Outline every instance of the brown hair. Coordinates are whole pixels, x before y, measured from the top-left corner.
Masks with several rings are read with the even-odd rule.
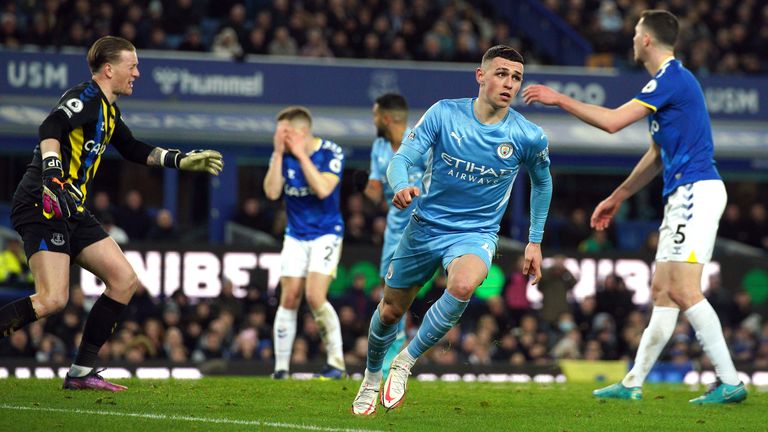
[[[663,10],[644,10],[641,15],[643,21],[642,26],[646,28],[656,39],[660,43],[672,47],[676,44],[679,31],[679,24],[677,18],[670,12]]]
[[[481,62],[483,64],[494,59],[494,58],[499,57],[515,62],[519,63],[524,64],[524,60],[522,55],[517,51],[513,48],[505,45],[497,45],[488,49],[484,55]]]
[[[286,120],[288,121],[299,120],[303,120],[307,122],[311,128],[312,124],[312,120],[310,111],[306,108],[302,106],[289,106],[280,111],[276,117],[276,121]]]
[[[87,59],[89,67],[92,73],[96,73],[107,63],[114,63],[120,60],[121,51],[135,51],[134,45],[129,41],[120,37],[110,36],[104,36],[97,40],[90,48],[87,54]]]

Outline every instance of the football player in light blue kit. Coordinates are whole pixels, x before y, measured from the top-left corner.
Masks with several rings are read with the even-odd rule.
[[[310,112],[305,107],[291,106],[279,112],[273,143],[274,149],[264,183],[266,197],[275,201],[284,193],[288,220],[281,257],[281,288],[280,303],[275,317],[274,330],[275,371],[273,377],[277,379],[287,378],[296,331],[298,310],[304,293],[319,330],[327,352],[327,366],[317,377],[338,379],[346,376],[339,319],[331,304],[327,300],[327,293],[339,263],[344,225],[340,210],[340,183],[344,162],[344,153],[336,143],[313,136],[311,128],[312,121]]]
[[[407,127],[408,109],[406,99],[400,94],[388,93],[378,97],[373,107],[373,118],[378,137],[374,141],[372,146],[369,179],[364,192],[365,196],[378,205],[384,198],[389,204],[389,209],[387,213],[387,224],[383,244],[380,263],[380,276],[383,281],[392,258],[410,218],[411,213],[410,209],[399,210],[392,202],[395,193],[390,186],[386,177],[386,171],[395,153],[399,149],[402,138],[408,135],[410,131]],[[385,379],[388,375],[389,365],[406,340],[406,316],[398,322],[397,337],[385,355],[382,372]],[[408,169],[408,183],[420,187],[425,167],[424,157]]]
[[[592,392],[596,397],[638,400],[642,398],[642,384],[673,332],[681,309],[696,332],[697,337],[715,368],[718,378],[714,386],[705,394],[690,401],[695,404],[717,404],[743,401],[747,392],[737,373],[724,339],[717,314],[702,293],[700,284],[704,265],[711,259],[718,225],[727,201],[726,190],[715,165],[712,134],[703,92],[697,80],[673,55],[679,27],[676,17],[665,10],[646,10],[636,26],[633,41],[635,60],[641,63],[653,77],[634,99],[614,110],[582,103],[542,86],[529,86],[523,93],[525,103],[539,102],[548,105],[557,105],[587,123],[612,133],[644,117],[648,117],[652,144],[625,181],[597,206],[591,218],[591,226],[598,230],[606,229],[622,202],[646,185],[662,170],[664,179],[663,197],[665,201],[664,218],[660,228],[655,271],[652,282],[653,309],[648,326],[642,336],[633,367],[621,382]]]
[[[411,368],[416,360],[442,338],[459,320],[475,290],[487,276],[496,247],[499,225],[509,199],[514,180],[521,166],[527,169],[532,183],[529,242],[525,250],[525,274],[534,275],[534,284],[540,279],[541,252],[540,244],[551,198],[552,184],[549,168],[548,141],[542,130],[509,107],[520,88],[523,76],[523,57],[513,49],[505,46],[494,46],[486,52],[475,74],[479,87],[478,98],[442,100],[433,105],[405,138],[389,166],[387,176],[395,194],[393,202],[400,210],[407,207],[419,196],[414,212],[388,268],[384,297],[371,319],[367,364],[364,378],[353,404],[353,413],[360,415],[374,414],[378,398],[386,409],[392,409],[402,404]],[[440,264],[447,270],[447,287],[444,293],[428,310],[415,337],[393,361],[389,375],[380,392],[382,359],[395,338],[397,323],[411,304],[417,292]],[[426,154],[428,161],[421,188],[409,184],[407,169]]]

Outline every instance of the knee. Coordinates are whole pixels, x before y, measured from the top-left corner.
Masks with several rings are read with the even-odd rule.
[[[458,278],[449,283],[447,289],[449,293],[458,299],[464,301],[469,300],[477,287],[477,285],[467,280],[463,280]]]
[[[40,317],[54,314],[63,310],[68,302],[68,291],[64,291],[60,293],[49,293],[42,295],[38,295],[36,300],[43,306],[44,311],[37,311]]]
[[[141,282],[139,280],[137,274],[133,271],[125,276],[122,281],[112,288],[122,293],[123,293],[129,297],[131,297],[135,294],[138,289]]]
[[[392,325],[396,323],[401,319],[405,312],[405,308],[401,305],[383,300],[379,307],[380,320],[387,325]]]
[[[307,290],[306,293],[306,299],[309,306],[313,311],[318,310],[326,301],[326,297],[317,293]]]

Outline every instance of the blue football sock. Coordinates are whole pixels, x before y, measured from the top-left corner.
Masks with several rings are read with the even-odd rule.
[[[439,341],[459,320],[469,302],[469,301],[461,301],[453,296],[446,290],[440,298],[429,308],[421,325],[416,335],[407,348],[408,352],[415,360]]]
[[[388,350],[385,356],[382,370],[384,379],[387,378],[390,366],[392,361],[399,353],[407,338],[406,331],[406,318],[404,315],[397,325],[396,338],[394,342]]]
[[[380,318],[379,308],[377,307],[372,317],[369,330],[368,341],[368,346],[367,369],[371,372],[377,372],[381,370],[384,357],[392,344],[395,340],[397,335],[397,324],[388,325],[383,323]]]

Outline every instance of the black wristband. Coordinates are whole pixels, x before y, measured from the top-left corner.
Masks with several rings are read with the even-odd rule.
[[[58,175],[63,177],[63,173],[62,162],[58,156],[50,156],[43,159],[42,164],[42,174],[43,178],[49,178]]]
[[[177,169],[179,168],[179,164],[182,157],[180,150],[176,149],[169,149],[165,151],[163,158],[162,165],[165,167]]]

